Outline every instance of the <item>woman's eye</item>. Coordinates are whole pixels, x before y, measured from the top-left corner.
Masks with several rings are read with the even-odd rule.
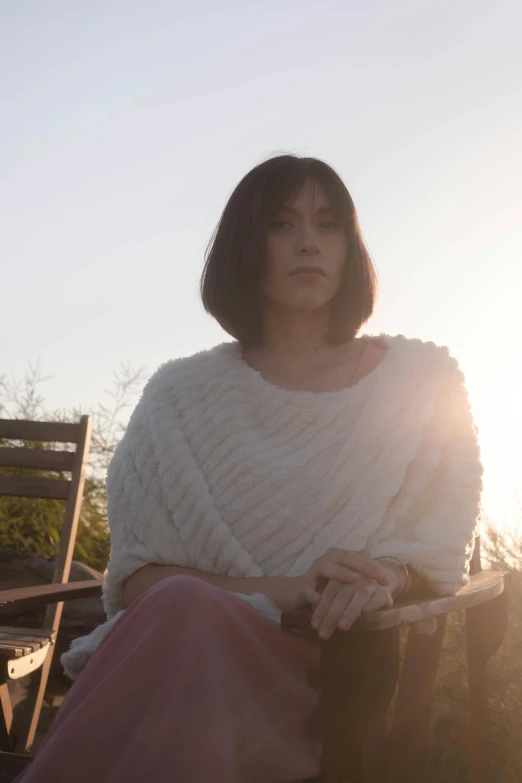
[[[283,220],[272,220],[274,221],[270,221],[269,226],[272,228],[283,228],[286,226],[291,226],[292,224],[287,221]]]
[[[277,219],[269,222],[269,227],[273,229],[283,229],[286,227],[293,227],[292,223],[286,220],[282,219]],[[334,230],[339,229],[339,222],[334,220],[330,220],[326,221],[322,221],[316,226],[319,228]]]
[[[319,227],[323,227],[332,229],[336,229],[339,228],[339,223],[336,221],[331,220],[333,221],[322,221],[319,225]]]

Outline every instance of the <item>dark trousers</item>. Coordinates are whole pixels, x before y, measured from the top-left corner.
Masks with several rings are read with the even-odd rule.
[[[386,726],[388,709],[398,680],[400,657],[400,634],[398,628],[375,632],[337,632],[326,642],[319,642],[323,647],[321,664],[312,676],[320,677],[322,688],[320,705],[312,718],[322,737],[323,745],[323,757],[321,781],[329,783],[376,783],[387,778]]]

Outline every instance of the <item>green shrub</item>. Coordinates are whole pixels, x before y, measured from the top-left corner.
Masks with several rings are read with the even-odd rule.
[[[107,518],[105,477],[108,464],[125,429],[121,419],[124,409],[128,407],[144,379],[142,369],[133,371],[124,366],[114,376],[115,390],[105,392],[113,398],[112,408],[100,403],[93,412],[75,408],[70,411],[47,411],[36,387],[44,381],[38,367],[30,369],[21,382],[0,380],[0,418],[64,422],[78,422],[81,415],[91,413],[93,421],[91,445],[75,548],[74,558],[100,571],[104,570],[109,557],[110,541]],[[56,554],[65,512],[65,501],[0,496],[0,546],[20,552],[52,557]],[[2,475],[48,476],[54,478],[70,478],[70,473],[63,473],[3,468]],[[24,445],[36,448],[59,450],[64,448],[64,444],[23,441],[9,445]],[[0,440],[0,446],[8,445],[7,441]]]

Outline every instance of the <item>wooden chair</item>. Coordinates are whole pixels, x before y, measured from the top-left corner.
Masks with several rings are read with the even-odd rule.
[[[430,718],[447,614],[461,610],[465,610],[470,714],[469,738],[471,783],[485,783],[489,780],[487,662],[502,643],[507,628],[509,572],[481,571],[479,543],[477,539],[471,566],[471,583],[453,596],[426,596],[395,603],[392,608],[362,616],[352,627],[349,633],[337,631],[326,641],[321,640],[310,625],[312,610],[282,613],[282,626],[284,631],[304,635],[323,646],[321,670],[317,676],[322,685],[321,701],[317,719],[323,744],[322,775],[314,783],[378,783],[416,783],[419,779],[419,764],[429,739]],[[399,630],[408,627],[408,637],[404,659],[399,678]],[[398,681],[394,715],[386,714]],[[432,623],[436,629],[429,635],[420,633],[422,624]]]
[[[15,613],[47,604],[43,629],[0,626],[0,696],[2,709],[0,719],[0,751],[7,753],[25,753],[32,745],[41,710],[63,607],[63,599],[100,593],[100,581],[89,590],[84,583],[67,584],[72,560],[83,492],[92,425],[90,416],[83,415],[78,423],[65,423],[0,419],[0,468],[16,468],[16,475],[0,475],[0,495],[34,498],[60,499],[66,501],[63,526],[52,584],[4,591],[0,595],[0,614],[9,614],[15,606]],[[14,726],[12,706],[7,682],[32,673],[26,700],[20,707]],[[77,446],[75,452],[15,445],[24,440],[43,442],[73,443]],[[52,472],[71,472],[71,479],[17,475],[25,469]],[[4,769],[7,762],[4,756]]]

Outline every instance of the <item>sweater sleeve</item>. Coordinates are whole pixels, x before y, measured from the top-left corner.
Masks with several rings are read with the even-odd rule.
[[[125,433],[117,447],[109,466],[106,479],[108,520],[111,538],[111,549],[109,562],[104,577],[103,599],[105,609],[109,618],[125,607],[123,596],[123,583],[133,572],[150,563],[187,565],[189,560],[188,554],[177,532],[169,511],[163,502],[156,461],[146,419],[145,403],[142,398],[134,410]]]
[[[128,427],[113,456],[107,472],[107,504],[111,543],[110,559],[104,576],[103,603],[109,618],[125,607],[123,596],[123,583],[130,575],[141,567],[151,563],[192,568],[229,576],[260,574],[222,519],[210,495],[206,481],[194,457],[177,414],[174,395],[164,378],[165,370],[160,369],[147,386],[129,421]],[[163,438],[158,438],[158,429],[162,430]]]
[[[469,563],[472,555],[480,507],[483,471],[477,437],[463,375],[455,360],[451,358],[448,380],[437,402],[431,422],[424,434],[417,458],[411,463],[400,491],[389,506],[387,523],[369,540],[367,548],[372,557],[389,555],[401,558],[426,578],[438,594],[454,594],[469,582]]]

